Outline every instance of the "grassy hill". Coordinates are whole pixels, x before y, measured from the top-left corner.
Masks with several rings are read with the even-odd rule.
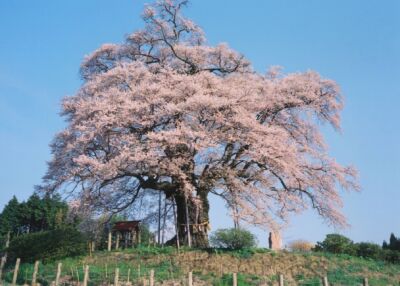
[[[368,277],[370,285],[399,285],[400,279],[400,266],[377,261],[369,260],[343,255],[336,255],[320,253],[292,253],[284,251],[276,252],[265,249],[255,249],[236,251],[208,250],[196,250],[184,249],[177,253],[176,249],[171,247],[161,248],[142,247],[123,251],[103,252],[96,252],[91,256],[64,259],[60,261],[41,264],[39,268],[39,282],[43,285],[48,285],[55,280],[56,271],[58,262],[62,262],[62,270],[61,279],[62,285],[75,285],[83,279],[84,265],[90,265],[90,276],[89,285],[108,285],[104,282],[112,283],[115,269],[119,267],[121,285],[127,285],[128,274],[131,285],[142,285],[143,279],[148,278],[151,268],[155,271],[156,285],[186,285],[186,277],[188,272],[192,270],[195,283],[194,285],[232,285],[232,272],[238,272],[238,285],[277,285],[278,274],[282,273],[285,278],[285,285],[321,285],[321,277],[327,275],[330,283],[334,285],[361,285],[363,277]],[[33,264],[21,264],[18,280],[19,284],[30,283],[33,271]],[[12,264],[3,276],[7,282],[12,280]]]

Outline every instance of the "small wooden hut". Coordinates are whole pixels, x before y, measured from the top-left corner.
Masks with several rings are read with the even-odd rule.
[[[132,247],[140,243],[140,221],[120,221],[115,223],[110,233],[109,244],[109,249],[111,248],[110,241],[111,240],[115,241],[115,249],[119,249],[122,244],[124,248]]]

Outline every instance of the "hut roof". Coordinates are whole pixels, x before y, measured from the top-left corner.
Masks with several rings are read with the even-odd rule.
[[[140,223],[140,221],[118,221],[120,222],[116,222],[113,228],[113,230],[118,231],[130,231],[135,230],[139,227]]]

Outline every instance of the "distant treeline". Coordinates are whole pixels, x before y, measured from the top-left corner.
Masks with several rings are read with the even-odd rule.
[[[10,231],[12,238],[23,234],[52,230],[68,226],[70,226],[75,222],[67,221],[68,205],[62,201],[60,197],[56,195],[46,195],[41,198],[38,194],[34,194],[27,199],[27,201],[19,202],[15,196],[7,203],[0,215],[0,235],[5,236]]]
[[[382,246],[374,243],[368,242],[361,242],[355,243],[350,239],[342,235],[338,234],[328,234],[323,242],[318,242],[314,250],[317,251],[322,251],[337,254],[344,254],[377,260],[383,260],[392,263],[400,263],[400,238],[398,238],[392,233],[390,236],[389,243],[385,241],[383,242]]]

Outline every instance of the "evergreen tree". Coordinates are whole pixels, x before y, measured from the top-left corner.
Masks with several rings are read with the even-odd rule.
[[[16,197],[14,195],[13,198],[7,203],[2,212],[0,215],[0,235],[6,235],[9,231],[15,234],[19,233],[20,231],[20,205]]]
[[[0,235],[5,235],[9,230],[14,235],[57,229],[70,224],[67,221],[68,205],[64,202],[63,202],[59,196],[53,196],[48,194],[41,198],[38,194],[34,193],[26,202],[19,203],[15,196],[13,197],[5,207],[0,215]]]
[[[398,238],[393,234],[395,233],[391,233],[390,237],[389,242],[388,248],[392,250],[395,250],[400,251],[400,238]]]

